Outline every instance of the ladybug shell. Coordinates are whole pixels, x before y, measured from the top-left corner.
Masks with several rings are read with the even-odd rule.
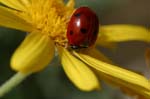
[[[94,44],[97,38],[99,27],[99,21],[97,16],[96,15],[90,8],[86,7],[81,7],[77,9],[73,14],[71,18],[69,24],[68,22],[67,34],[68,42],[70,47],[74,49],[81,48],[85,48],[90,46]]]

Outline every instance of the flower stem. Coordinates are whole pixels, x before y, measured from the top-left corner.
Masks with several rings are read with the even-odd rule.
[[[28,76],[32,73],[21,73],[19,72],[17,73],[8,80],[3,84],[0,86],[0,97],[2,97],[7,93],[10,91],[19,84]]]

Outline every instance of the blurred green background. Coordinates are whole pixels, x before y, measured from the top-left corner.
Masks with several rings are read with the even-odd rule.
[[[99,91],[87,92],[83,92],[79,90],[69,81],[61,67],[58,57],[55,57],[52,62],[44,71],[34,74],[26,79],[25,81],[15,88],[9,93],[1,99],[130,99],[129,97],[124,94],[119,90],[102,82],[103,90]],[[147,27],[149,27],[150,23],[150,12],[147,10],[150,9],[149,3],[150,5],[150,0],[76,0],[76,7],[83,6],[88,6],[95,10],[99,17],[101,26],[102,25],[107,24],[132,24],[141,25]],[[113,60],[115,63],[125,67],[125,68],[132,69],[139,72],[144,72],[148,77],[148,70],[145,63],[144,54],[146,48],[150,47],[148,44],[141,42],[130,42],[128,43],[119,43],[118,48],[114,51],[108,49],[102,48],[100,48],[100,50]],[[4,83],[7,79],[12,76],[15,72],[10,69],[10,60],[11,56],[14,51],[24,38],[26,34],[20,31],[12,30],[13,29],[0,28],[0,67],[1,65],[0,74],[0,84]]]

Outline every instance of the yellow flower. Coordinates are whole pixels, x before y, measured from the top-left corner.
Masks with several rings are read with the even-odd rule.
[[[108,47],[112,47],[116,42],[120,42],[132,40],[137,40],[141,41],[150,42],[150,34],[148,30],[143,27],[139,26],[127,25],[114,25],[100,26],[99,35],[97,41],[95,45],[89,48],[76,51],[72,50],[68,50],[66,47],[68,41],[66,37],[66,30],[67,24],[71,15],[75,9],[74,6],[75,3],[74,0],[69,0],[67,4],[64,3],[63,0],[0,0],[1,3],[6,6],[0,6],[0,26],[11,28],[27,32],[28,34],[25,39],[22,43],[17,49],[13,55],[11,59],[11,68],[19,73],[17,76],[19,80],[20,75],[33,73],[38,72],[46,67],[52,59],[54,55],[55,51],[58,51],[62,65],[67,75],[74,84],[76,86],[81,90],[86,91],[91,91],[96,89],[100,89],[100,83],[99,78],[108,81],[108,82],[117,86],[123,90],[124,89],[137,95],[141,97],[150,98],[150,84],[148,80],[144,76],[140,75],[128,70],[119,67],[114,65],[110,60],[95,48],[96,44],[97,45]],[[0,96],[2,92],[1,90],[6,88],[2,86],[0,89]]]

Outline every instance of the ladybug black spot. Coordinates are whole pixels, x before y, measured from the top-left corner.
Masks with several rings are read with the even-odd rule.
[[[83,28],[80,29],[81,33],[86,34],[87,33],[87,29]]]
[[[74,14],[75,17],[80,17],[82,15],[79,13]]]
[[[98,31],[96,29],[93,34],[96,35],[97,35]]]
[[[73,35],[73,31],[71,29],[70,34],[71,35]]]

